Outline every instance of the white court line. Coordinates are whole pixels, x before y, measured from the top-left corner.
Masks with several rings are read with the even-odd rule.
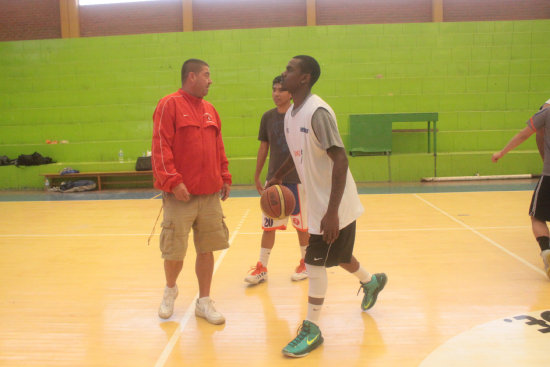
[[[435,227],[433,228],[412,228],[390,229],[357,229],[356,231],[357,233],[362,232],[362,233],[373,232],[404,232],[427,231],[462,231],[471,230],[470,228],[458,227],[447,228],[439,227]],[[478,229],[498,229],[502,230],[509,229],[523,229],[532,228],[529,226],[488,226],[486,227],[475,227]],[[242,232],[241,235],[258,235],[264,233],[259,231],[257,232]],[[279,235],[290,234],[294,235],[295,231],[278,231],[277,234]]]
[[[172,335],[166,346],[156,362],[155,367],[160,367],[164,366],[175,345],[192,314],[195,306],[195,300],[198,298],[199,294],[198,291],[190,304],[186,310],[184,315],[180,321],[178,326]],[[240,221],[236,227],[229,241],[230,246],[237,235],[243,223],[251,210],[247,209]],[[224,249],[221,253],[219,257],[214,266],[213,275],[215,274],[227,252],[228,249]]]
[[[501,250],[523,264],[541,274],[546,278],[546,273],[541,269],[535,266],[519,256],[510,251],[491,239],[479,232],[475,229],[462,222],[430,202],[422,198],[417,194],[412,194],[417,198],[449,218],[460,225],[467,229],[471,231],[497,248]]]
[[[486,226],[484,227],[476,227],[466,228],[462,227],[444,228],[412,228],[390,229],[358,229],[357,232],[399,232],[432,231],[460,231],[471,230],[471,228],[482,230],[489,229],[505,230],[508,229],[523,229],[532,228],[529,226]],[[144,236],[148,236],[151,234],[143,233],[92,233],[84,234],[80,233],[76,234],[53,234],[0,234],[0,238],[23,237],[21,238],[30,237],[107,237],[121,237]],[[263,231],[258,231],[256,232],[242,232],[241,235],[261,235]],[[278,234],[282,235],[286,234],[291,235],[295,235],[295,231],[278,231]],[[154,233],[153,236],[159,236],[161,233]]]

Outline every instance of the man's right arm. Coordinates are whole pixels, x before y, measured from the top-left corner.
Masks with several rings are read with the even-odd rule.
[[[182,177],[176,170],[174,162],[174,157],[172,149],[172,144],[175,133],[175,111],[173,103],[170,98],[160,100],[155,110],[153,118],[152,159],[153,172],[157,183],[157,187],[166,192],[173,192],[173,188],[183,183]]]
[[[258,193],[261,194],[264,189],[263,185],[260,180],[260,175],[265,163],[268,154],[269,148],[269,141],[261,141],[260,144],[257,155],[256,169],[254,177],[255,183]]]
[[[530,137],[535,132],[530,126],[526,126],[526,127],[516,134],[507,144],[501,151],[494,153],[492,157],[492,161],[496,163],[497,161],[510,151],[518,146]]]
[[[497,162],[501,158],[507,153],[518,146],[530,137],[533,133],[537,133],[537,145],[540,153],[541,149],[542,151],[541,155],[544,160],[544,152],[543,141],[541,141],[541,133],[544,134],[544,130],[547,124],[550,120],[550,109],[542,107],[541,110],[531,117],[527,122],[527,126],[515,135],[502,150],[493,154],[492,159],[493,162]]]

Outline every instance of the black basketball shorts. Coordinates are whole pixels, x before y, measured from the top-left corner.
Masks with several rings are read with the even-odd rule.
[[[305,263],[312,265],[330,267],[339,265],[341,263],[350,263],[354,246],[356,230],[356,223],[355,221],[339,231],[339,235],[335,242],[331,245],[325,242],[322,235],[310,235],[309,244],[306,251]]]
[[[532,216],[541,221],[550,221],[550,176],[541,176],[534,190],[529,210],[529,215]]]

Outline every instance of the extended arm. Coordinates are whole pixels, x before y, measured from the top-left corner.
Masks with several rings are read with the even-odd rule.
[[[496,163],[497,161],[510,151],[518,146],[530,137],[535,131],[531,127],[527,126],[516,134],[507,144],[501,151],[494,153],[492,157],[492,161]]]

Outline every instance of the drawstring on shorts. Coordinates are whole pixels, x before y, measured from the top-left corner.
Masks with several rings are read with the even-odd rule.
[[[154,224],[151,232],[148,238],[147,243],[148,247],[150,245],[150,241],[153,235],[157,224],[163,209],[163,205],[161,205],[160,209]]]

